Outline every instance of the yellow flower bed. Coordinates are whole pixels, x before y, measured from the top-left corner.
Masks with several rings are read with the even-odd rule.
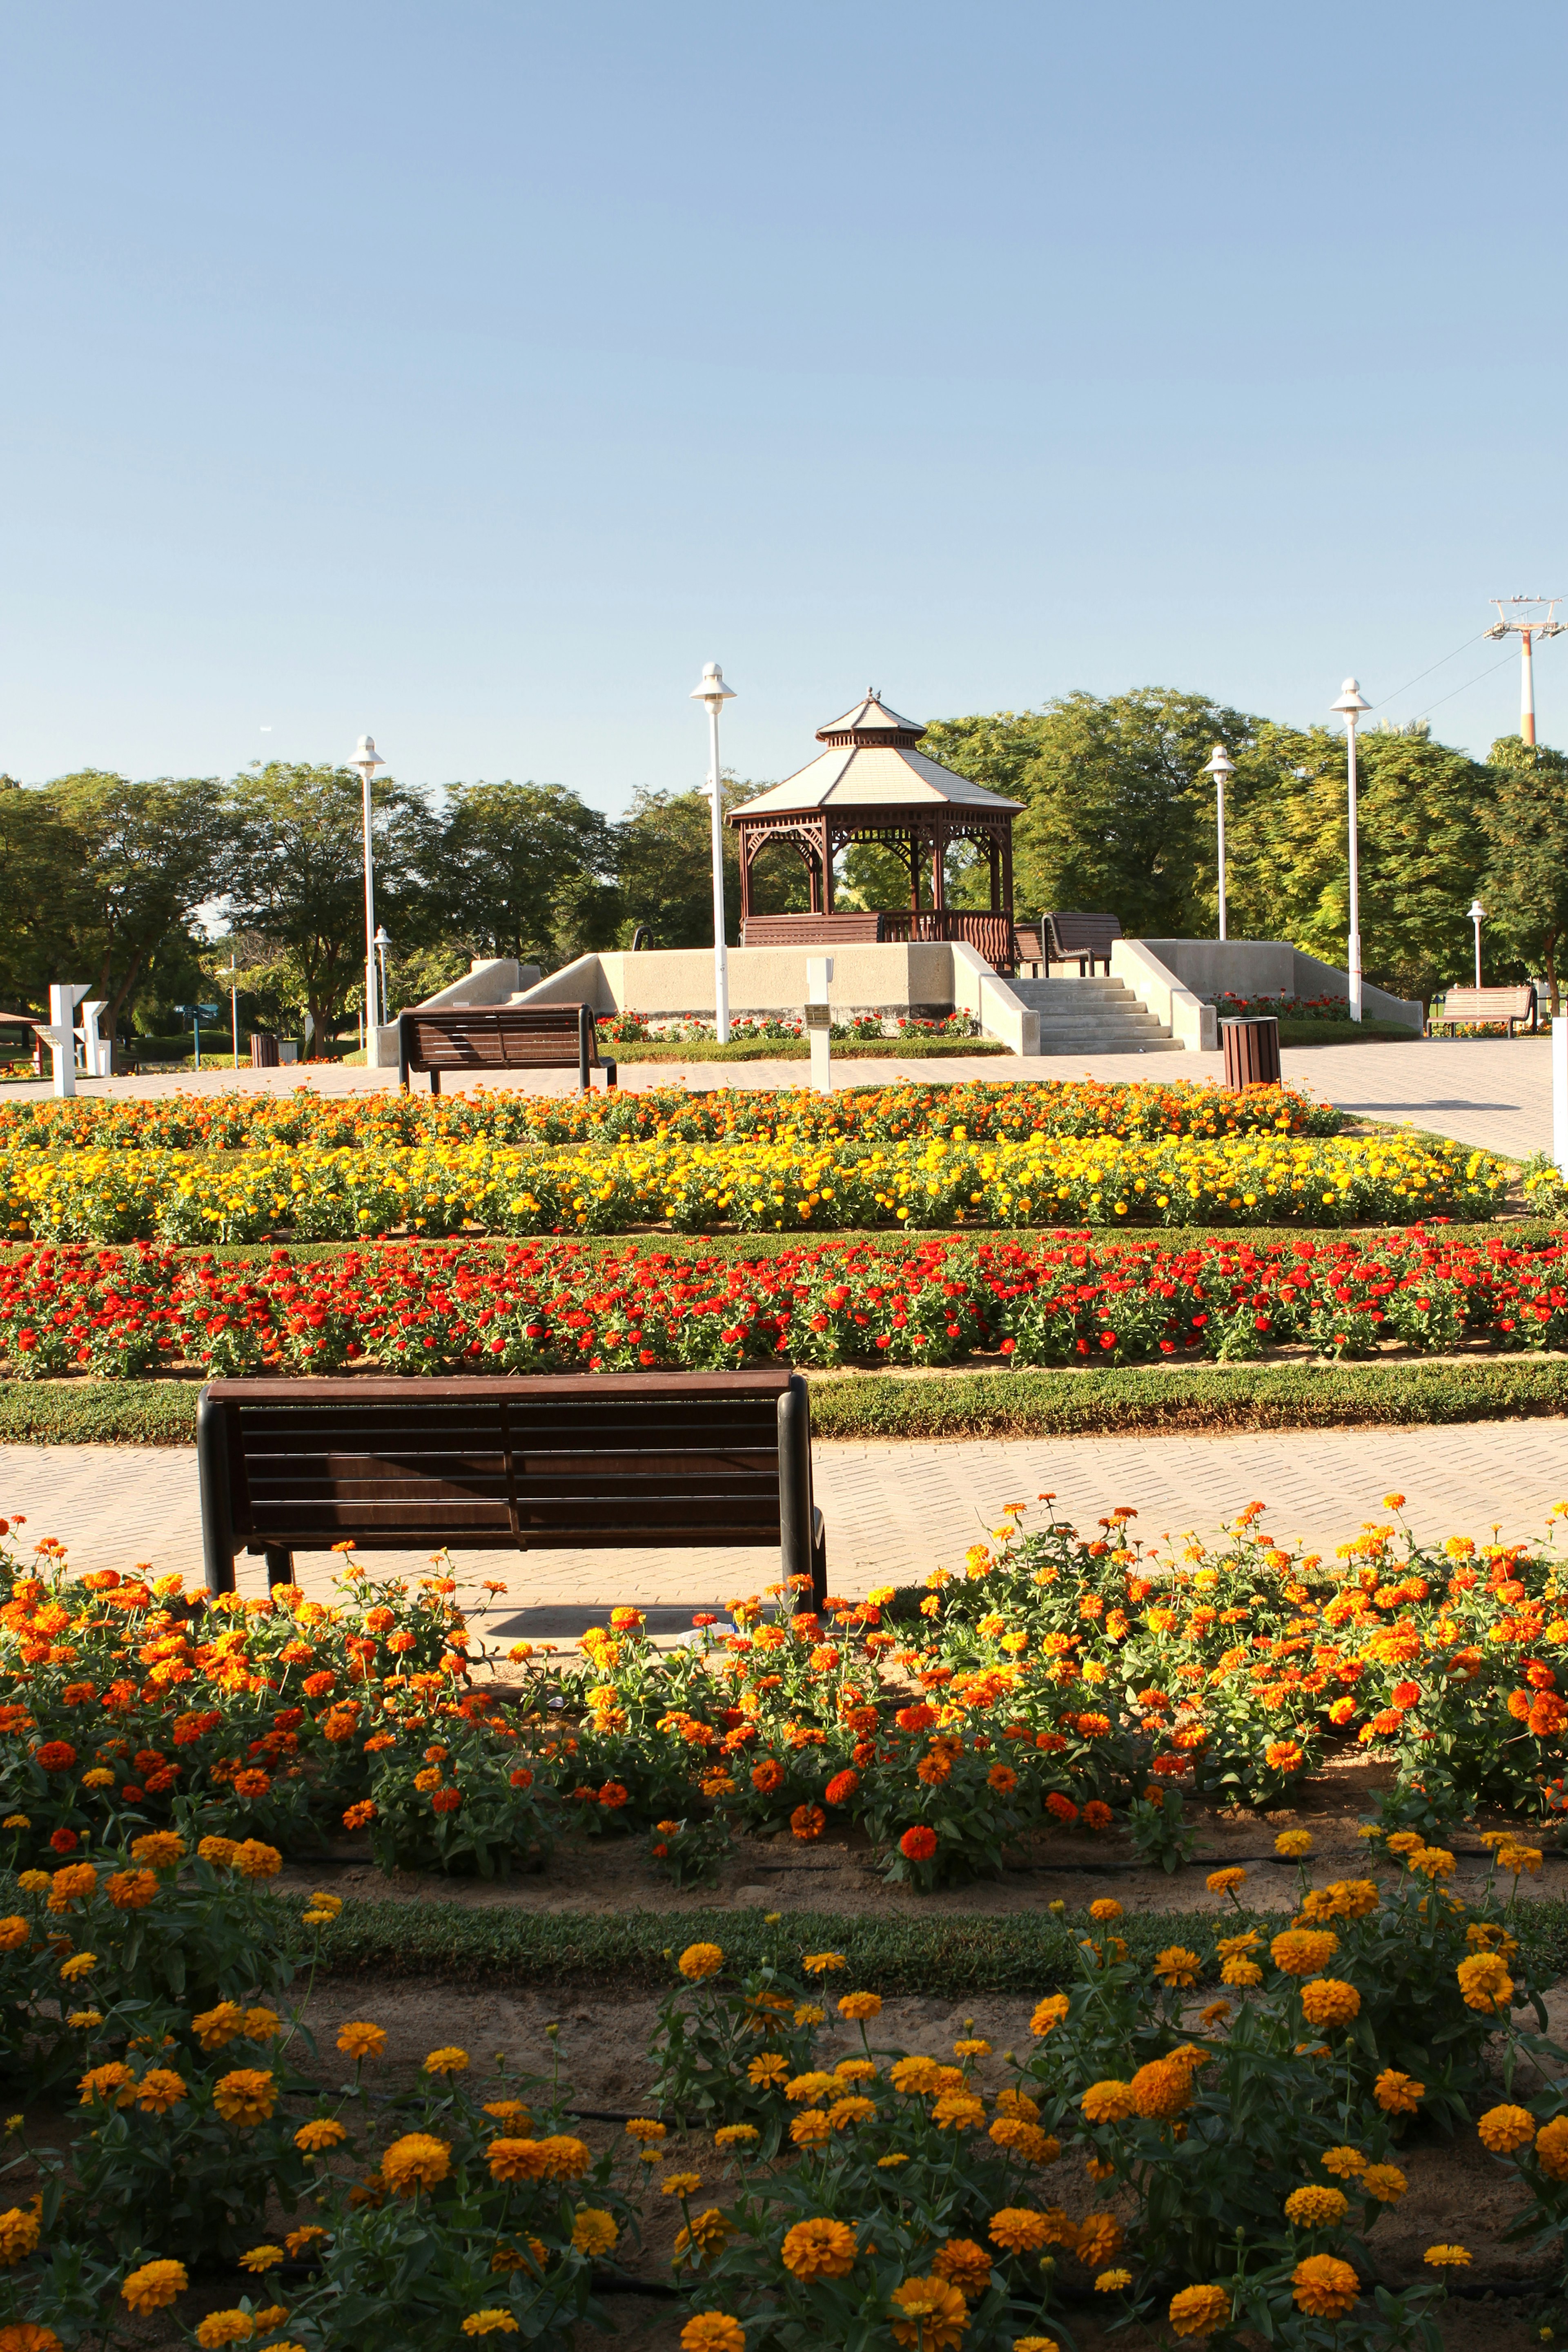
[[[473,1225],[505,1234],[612,1232],[664,1223],[683,1232],[1082,1224],[1217,1225],[1405,1223],[1427,1215],[1484,1219],[1509,1180],[1503,1164],[1489,1153],[1405,1139],[1251,1137],[1128,1142],[1107,1137],[974,1140],[959,1136],[869,1148],[844,1139],[709,1143],[661,1139],[549,1149],[475,1141],[407,1147],[270,1149],[233,1154],[131,1150],[0,1153],[0,1213],[13,1239],[237,1243],[285,1229],[299,1238],[361,1238],[407,1229],[438,1235]]]

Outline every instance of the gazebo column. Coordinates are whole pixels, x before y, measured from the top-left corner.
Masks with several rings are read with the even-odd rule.
[[[1000,910],[1006,913],[1010,926],[1014,914],[1014,888],[1012,861],[1012,830],[1010,817],[1003,829],[1001,847],[1002,884],[1002,906]]]
[[[833,912],[833,881],[832,864],[833,851],[828,821],[824,816],[821,830],[823,913],[830,915]]]
[[[754,851],[749,828],[741,825],[739,849],[740,887],[741,895],[740,921],[743,926],[750,915],[750,877],[751,861]]]
[[[934,841],[932,865],[933,909],[939,912],[945,909],[945,858],[946,838],[944,820],[939,814],[934,821]]]
[[[920,846],[917,834],[911,827],[907,843],[907,851],[910,872],[910,911],[916,915],[919,910]]]

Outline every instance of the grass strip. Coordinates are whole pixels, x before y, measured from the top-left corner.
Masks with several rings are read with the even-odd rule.
[[[813,1433],[820,1440],[925,1440],[1133,1433],[1170,1429],[1215,1432],[1427,1425],[1568,1416],[1568,1361],[1554,1360],[1427,1364],[1214,1366],[1199,1370],[1134,1367],[1106,1372],[1066,1370],[956,1371],[912,1378],[896,1374],[810,1375]],[[173,1446],[193,1444],[199,1381],[193,1380],[0,1381],[0,1443]]]
[[[1052,1990],[1071,1975],[1073,1947],[1086,1928],[1086,1912],[880,1917],[792,1909],[771,1927],[759,1909],[632,1910],[591,1915],[439,1902],[352,1901],[323,1936],[323,1973],[338,1978],[369,1975],[445,1979],[466,1986],[529,1984],[669,1990],[676,1982],[671,1957],[697,1940],[718,1943],[732,1974],[799,1950],[833,1950],[847,1962],[836,1988],[956,1998],[980,1993],[1035,1995]],[[1214,1912],[1171,1911],[1128,1914],[1115,1924],[1134,1961],[1145,1965],[1171,1944],[1202,1948],[1217,1929]],[[1521,1905],[1517,1928],[1538,1981],[1550,1981],[1568,1962],[1568,1901],[1552,1898]],[[1249,1925],[1276,1933],[1289,1912],[1226,1915],[1227,1933]]]

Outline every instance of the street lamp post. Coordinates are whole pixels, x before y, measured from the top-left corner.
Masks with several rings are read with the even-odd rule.
[[[1227,779],[1235,773],[1235,766],[1222,743],[1214,746],[1209,761],[1200,772],[1214,779],[1216,784],[1218,894],[1218,939],[1223,943],[1228,938],[1227,922],[1226,862],[1224,791]]]
[[[231,980],[231,1023],[232,1065],[235,1069],[238,1069],[237,1030],[237,966],[234,952],[231,948],[231,958],[228,969]]]
[[[1348,945],[1348,967],[1350,1017],[1355,1024],[1362,1021],[1362,956],[1359,918],[1356,731],[1357,718],[1372,707],[1361,695],[1357,680],[1353,677],[1344,681],[1341,696],[1331,708],[1344,718],[1347,731],[1348,770],[1349,940]]]
[[[365,1000],[367,1066],[379,1066],[377,967],[376,962],[373,862],[371,826],[371,781],[376,769],[387,764],[377,752],[373,737],[366,735],[360,737],[356,753],[350,764],[358,770],[362,782],[365,924]]]
[[[375,934],[373,943],[380,960],[380,993],[382,1010],[384,1017],[389,1004],[386,974],[386,959],[392,941],[383,926],[379,926]]]
[[[734,698],[735,691],[725,685],[720,666],[711,661],[706,664],[701,682],[690,698],[705,702],[710,719],[711,847],[713,876],[715,948],[716,1034],[718,1044],[729,1042],[729,1016],[724,881],[720,761],[718,721],[723,701]]]
[[[1478,898],[1472,900],[1469,912],[1474,929],[1474,954],[1475,985],[1479,992],[1482,984],[1481,941],[1481,926],[1486,911]]]

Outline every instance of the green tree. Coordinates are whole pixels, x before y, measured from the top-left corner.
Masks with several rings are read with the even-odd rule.
[[[1517,955],[1525,970],[1544,968],[1552,1018],[1561,1007],[1557,947],[1568,929],[1568,754],[1544,746],[1530,747],[1516,734],[1495,741],[1489,755],[1496,783],[1482,820],[1490,853],[1482,896],[1492,920],[1491,940]]]
[[[229,897],[233,923],[254,935],[275,965],[287,959],[313,1027],[306,1057],[319,1058],[361,982],[364,952],[362,789],[358,776],[345,769],[275,761],[235,779],[231,800],[234,853]],[[388,779],[372,784],[372,832],[378,919],[396,937],[413,933],[425,907],[417,858],[428,837],[428,813],[422,803]]]
[[[637,924],[650,926],[659,949],[710,945],[714,937],[710,799],[706,792],[657,793],[638,789],[630,814],[618,829],[617,865],[622,912],[621,939],[627,945]],[[733,827],[723,828],[727,939],[733,943],[737,935],[739,899],[738,845]],[[755,796],[758,787],[724,778],[721,803],[726,810]]]
[[[34,791],[0,791],[0,852],[5,857],[9,916],[5,953],[8,990],[42,1007],[51,982],[86,979],[92,995],[105,1001],[104,1028],[110,1031],[145,978],[153,957],[188,926],[197,908],[221,887],[228,844],[223,791],[215,779],[131,781],[111,772],[88,769]]]
[[[444,818],[430,828],[425,856],[428,908],[443,937],[465,941],[474,954],[538,962],[547,968],[611,940],[620,911],[614,878],[615,844],[612,829],[603,816],[562,785],[507,782],[450,785]]]

